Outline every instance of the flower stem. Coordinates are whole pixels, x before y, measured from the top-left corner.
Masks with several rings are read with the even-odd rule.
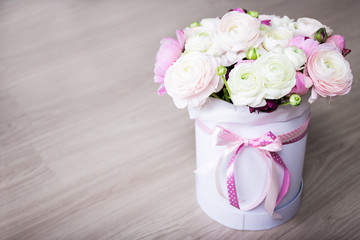
[[[219,96],[214,93],[212,93],[211,96],[217,99],[221,99]]]
[[[289,105],[291,103],[289,102],[284,102],[282,103],[278,104],[280,105]]]
[[[224,75],[221,76],[223,80],[226,87],[227,91],[229,95],[229,98],[231,98],[231,91],[230,90],[227,82]]]
[[[229,94],[226,88],[223,88],[223,92],[224,96],[223,94],[223,100],[227,101],[227,102],[231,103],[230,99]]]

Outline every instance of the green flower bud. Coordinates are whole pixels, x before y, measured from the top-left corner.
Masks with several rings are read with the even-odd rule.
[[[301,102],[301,97],[297,94],[292,94],[289,99],[290,104],[293,106],[299,106]]]
[[[190,24],[190,28],[192,28],[200,26],[199,22],[195,22],[197,21],[194,22]]]
[[[260,57],[259,51],[258,53],[259,48],[255,48],[251,47],[251,49],[250,47],[246,54],[246,58],[249,60],[255,60]]]
[[[328,38],[328,36],[325,28],[320,28],[316,33],[315,31],[314,38],[314,39],[318,41],[320,43],[326,42],[326,41]]]
[[[246,13],[255,18],[257,18],[259,17],[259,13],[256,11],[249,11]]]
[[[226,74],[227,72],[227,71],[226,67],[222,66],[220,66],[216,68],[216,74],[220,76],[222,76]]]

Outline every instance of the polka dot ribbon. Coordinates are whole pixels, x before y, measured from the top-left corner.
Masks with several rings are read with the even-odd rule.
[[[265,200],[265,207],[271,216],[275,217],[274,210],[275,208],[287,193],[290,185],[290,174],[284,162],[278,153],[282,149],[282,145],[294,143],[306,136],[310,118],[310,114],[305,123],[296,129],[287,133],[283,134],[277,136],[270,131],[257,138],[251,139],[246,139],[241,137],[236,134],[231,132],[220,126],[216,125],[215,128],[210,128],[204,124],[201,120],[196,119],[196,122],[203,131],[211,136],[213,143],[217,146],[224,146],[226,147],[221,157],[216,161],[210,161],[208,165],[207,164],[194,172],[198,174],[203,174],[208,172],[215,167],[217,174],[217,180],[221,179],[220,178],[219,170],[220,162],[227,161],[226,157],[229,153],[233,153],[231,158],[228,163],[226,173],[227,194],[230,205],[236,208],[240,209],[237,191],[236,189],[234,167],[236,157],[241,150],[247,147],[251,147],[257,150],[262,156],[267,165],[267,180],[263,192],[259,198],[248,206],[241,209],[242,210],[250,210],[256,207]],[[276,168],[276,164],[280,165],[284,171],[284,175],[280,190],[278,188],[278,177]],[[222,195],[221,184],[217,183],[218,192]]]

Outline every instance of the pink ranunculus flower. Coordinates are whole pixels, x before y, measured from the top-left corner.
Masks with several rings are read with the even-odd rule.
[[[300,72],[296,72],[296,83],[295,85],[288,95],[289,97],[292,94],[297,94],[301,96],[306,94],[308,92],[309,88],[308,89],[305,85],[306,80],[305,79],[307,79],[308,81],[312,81],[311,80],[306,78],[310,78],[309,77],[304,75],[304,74]]]
[[[333,43],[337,46],[339,51],[345,56],[351,52],[351,50],[345,48],[345,38],[343,36],[339,35],[332,35],[327,39],[326,43]]]
[[[166,90],[164,84],[164,77],[167,70],[181,55],[183,51],[185,39],[184,38],[184,32],[181,30],[176,30],[177,40],[170,37],[163,38],[160,42],[161,45],[156,55],[155,59],[154,78],[155,82],[161,84],[157,92],[161,96],[165,94]]]
[[[309,57],[311,51],[319,45],[320,44],[316,41],[307,37],[300,35],[293,37],[289,43],[289,46],[295,46],[299,48],[304,51],[307,57]]]
[[[321,44],[311,52],[306,65],[305,72],[306,75],[309,76],[313,85],[312,94],[308,102],[313,102],[317,99],[319,95],[323,97],[329,96],[344,95],[350,91],[353,79],[353,76],[351,71],[349,62],[345,60],[343,56],[338,50],[335,44],[329,43]],[[305,84],[306,87],[310,87],[311,83],[309,83],[306,79]]]

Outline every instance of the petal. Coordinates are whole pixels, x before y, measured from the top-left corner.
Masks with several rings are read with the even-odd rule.
[[[313,103],[317,100],[318,100],[319,96],[316,91],[314,87],[312,89],[310,99],[309,97],[308,102],[312,104]]]
[[[176,33],[178,41],[179,44],[182,49],[184,48],[185,41],[184,32],[183,30],[177,30]]]
[[[166,90],[164,84],[161,84],[157,92],[157,93],[159,96],[163,96],[166,92]]]
[[[333,35],[328,38],[326,42],[329,43],[334,43],[337,47],[341,49],[341,50],[345,48],[345,38],[343,36],[339,35]]]
[[[304,75],[304,83],[306,88],[310,88],[313,84],[313,83],[312,79],[308,76]]]

